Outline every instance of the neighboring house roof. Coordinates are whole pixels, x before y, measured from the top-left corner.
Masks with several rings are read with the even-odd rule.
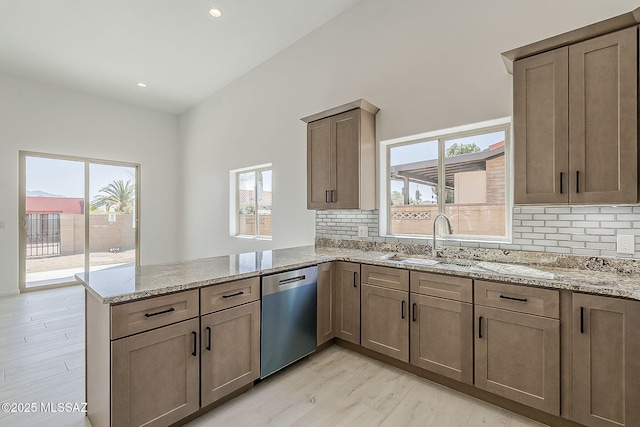
[[[486,170],[486,161],[493,158],[504,155],[505,151],[505,145],[503,140],[480,152],[464,154],[445,158],[445,183],[446,187],[454,188],[454,174],[464,172]],[[391,178],[408,178],[413,181],[422,182],[431,185],[438,183],[438,159],[425,161],[408,163],[389,167]]]

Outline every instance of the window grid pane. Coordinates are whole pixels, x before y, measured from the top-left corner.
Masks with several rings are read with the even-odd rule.
[[[391,235],[408,235],[431,236],[433,220],[438,213],[443,212],[450,218],[455,234],[459,236],[505,237],[507,233],[506,191],[507,187],[506,160],[506,140],[508,136],[508,124],[456,135],[444,135],[436,140],[419,142],[389,147],[389,230]],[[443,157],[439,158],[438,149]],[[439,201],[438,194],[443,195]]]
[[[270,238],[272,235],[271,227],[272,189],[272,171],[265,169],[257,169],[237,173],[237,218],[236,216],[237,226],[236,228],[238,236],[248,236]]]

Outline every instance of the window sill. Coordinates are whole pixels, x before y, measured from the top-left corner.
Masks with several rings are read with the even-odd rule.
[[[240,235],[234,235],[236,236],[231,236],[233,237],[241,239],[250,240],[269,241],[272,241],[272,237],[260,236]]]

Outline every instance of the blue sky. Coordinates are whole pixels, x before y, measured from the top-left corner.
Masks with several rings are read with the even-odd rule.
[[[42,191],[67,197],[84,198],[84,162],[34,157],[26,157],[26,191]],[[100,190],[116,180],[130,181],[135,182],[135,168],[97,164],[90,164],[90,198],[96,195]]]
[[[390,152],[390,165],[393,166],[401,164],[409,163],[433,159],[437,159],[438,153],[438,147],[437,140],[407,145],[391,147]],[[455,143],[461,144],[474,143],[482,150],[486,149],[490,145],[504,140],[505,136],[503,131],[485,134],[445,141],[445,148]]]

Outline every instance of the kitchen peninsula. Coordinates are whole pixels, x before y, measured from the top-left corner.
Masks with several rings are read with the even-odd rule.
[[[318,341],[324,326],[324,339],[363,353],[544,422],[572,419],[588,425],[581,416],[580,408],[590,392],[577,372],[588,367],[597,374],[600,368],[577,357],[577,352],[602,344],[597,322],[604,321],[611,325],[606,335],[619,337],[624,345],[619,349],[608,347],[605,362],[619,361],[623,364],[610,380],[622,383],[623,397],[612,394],[617,410],[625,412],[627,419],[637,419],[636,409],[630,404],[638,390],[638,362],[629,357],[640,345],[640,341],[629,325],[640,323],[640,276],[636,262],[507,252],[501,251],[446,248],[443,259],[431,260],[423,256],[425,249],[414,245],[380,245],[373,250],[311,246],[233,255],[168,264],[134,267],[118,267],[76,276],[86,286],[87,358],[87,395],[91,425],[136,425],[155,420],[151,425],[170,424],[211,408],[251,387],[255,378],[256,348],[228,349],[246,363],[235,366],[238,374],[221,382],[234,386],[214,392],[215,400],[205,402],[205,372],[198,372],[217,336],[216,325],[239,318],[234,334],[225,344],[253,342],[260,311],[248,311],[249,306],[260,308],[259,276],[315,265],[323,267],[318,277]],[[410,352],[423,326],[421,319],[442,312],[453,313],[461,307],[468,313],[455,319],[455,338],[466,345],[440,343],[440,347],[456,349],[461,360],[429,361],[434,365],[451,365],[450,370],[425,369],[425,360],[439,356]],[[510,377],[492,378],[486,364],[503,363],[503,373],[519,368],[504,351],[517,352],[542,355],[539,361],[533,358],[527,384],[509,383]],[[386,324],[395,322],[407,339],[388,343],[387,348],[399,347],[398,353],[381,354],[372,343],[384,339],[384,334],[366,314],[373,308],[381,316],[397,312]],[[347,305],[363,323],[350,336],[344,333]],[[487,332],[497,333],[500,325],[507,325],[509,348],[487,337]],[[205,317],[226,316],[221,322],[205,326]],[[124,358],[129,363],[138,363],[146,369],[135,370],[122,364]],[[166,373],[171,390],[159,391]],[[398,299],[380,297],[393,289]],[[462,371],[474,372],[470,363],[475,363],[475,375],[460,376]],[[380,301],[384,310],[369,305],[369,301]],[[602,379],[593,378],[591,388],[598,388]],[[154,387],[147,397],[140,391],[145,387]],[[344,305],[348,289],[353,300]],[[371,292],[379,296],[372,300],[366,296]],[[528,343],[518,343],[520,334]],[[522,264],[528,254],[530,264]],[[474,357],[467,353],[475,347]]]

